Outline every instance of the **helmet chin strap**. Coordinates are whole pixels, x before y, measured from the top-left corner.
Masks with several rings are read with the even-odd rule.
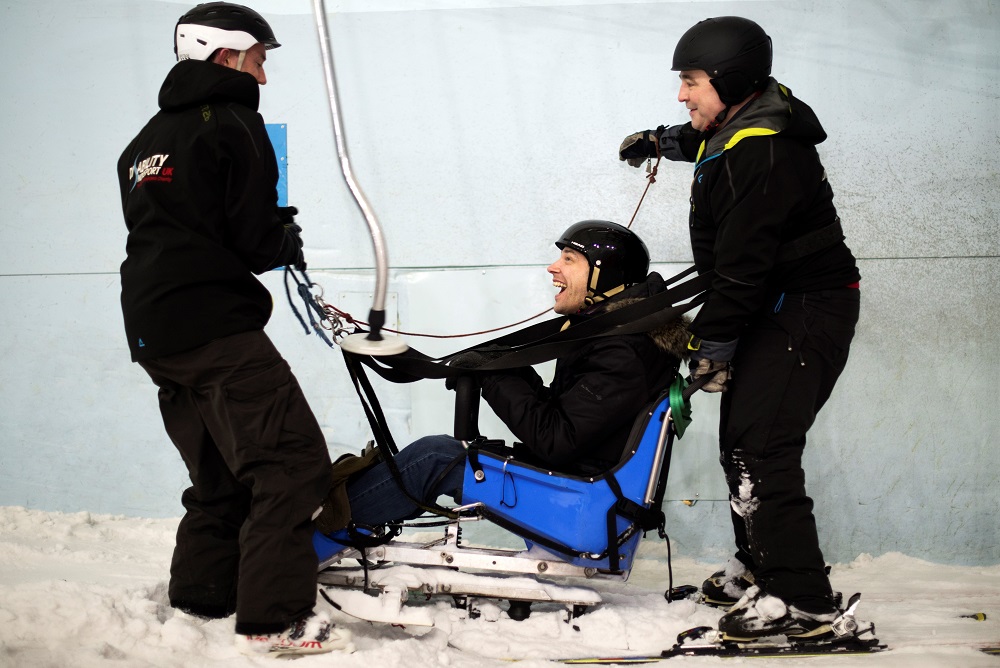
[[[240,72],[242,72],[242,66],[244,62],[246,55],[247,51],[242,49],[239,53],[237,64],[235,69]]]
[[[707,126],[703,132],[709,132],[714,130],[720,126],[726,118],[730,111],[732,107],[727,105]]]
[[[588,290],[588,294],[584,301],[586,306],[591,306],[607,299],[621,292],[625,289],[625,285],[623,284],[602,293],[598,293],[593,290],[594,289]]]
[[[597,287],[599,280],[601,268],[599,260],[591,269],[588,287],[588,293],[584,300],[585,307],[591,306],[611,297],[625,289],[625,285],[623,284],[604,292],[598,292]]]

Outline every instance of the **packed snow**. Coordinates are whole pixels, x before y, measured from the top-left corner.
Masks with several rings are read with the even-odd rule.
[[[0,506],[0,666],[73,667],[175,666],[183,668],[272,665],[273,658],[241,656],[233,645],[233,619],[206,621],[175,610],[167,605],[166,580],[177,520],[42,511]],[[426,602],[434,627],[400,627],[364,622],[330,610],[335,621],[353,632],[355,651],[296,658],[296,666],[411,668],[416,666],[483,667],[511,665],[504,658],[517,658],[525,668],[556,665],[549,660],[561,658],[655,654],[671,645],[679,632],[694,626],[715,624],[721,612],[686,600],[668,604],[663,595],[667,580],[664,542],[648,538],[642,545],[629,582],[571,582],[599,590],[604,603],[571,621],[564,610],[537,605],[528,619],[516,622],[507,617],[504,602],[482,604],[480,617],[472,619],[446,601]],[[799,659],[811,666],[838,666],[861,662],[867,667],[999,666],[1000,658],[978,651],[979,645],[1000,644],[1000,565],[981,567],[940,566],[895,553],[874,557],[863,554],[851,563],[834,565],[831,576],[834,586],[845,593],[864,592],[857,617],[875,622],[878,636],[891,650],[874,655]],[[697,583],[722,564],[702,563],[674,554],[674,583]],[[668,662],[707,665],[742,663],[745,659],[675,658]],[[754,666],[787,666],[787,659],[752,659]],[[967,616],[985,612],[984,622]]]

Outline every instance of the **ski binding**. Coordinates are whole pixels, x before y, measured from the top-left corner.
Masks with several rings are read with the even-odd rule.
[[[705,626],[692,628],[679,634],[675,646],[662,652],[662,658],[685,656],[767,656],[790,655],[806,656],[864,654],[889,649],[874,636],[875,628],[873,622],[859,622],[854,615],[860,600],[860,594],[855,594],[850,600],[847,609],[831,623],[829,636],[821,640],[797,641],[794,637],[776,636],[753,639],[739,639],[731,638],[714,628]]]

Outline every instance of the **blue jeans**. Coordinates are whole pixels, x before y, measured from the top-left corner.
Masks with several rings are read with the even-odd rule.
[[[426,436],[401,449],[393,458],[409,494],[423,503],[432,503],[444,493],[460,503],[466,451],[461,442],[447,435]],[[347,489],[353,520],[356,524],[378,526],[391,521],[411,519],[420,515],[422,511],[410,501],[398,485],[386,463],[381,462],[359,476],[348,484]]]

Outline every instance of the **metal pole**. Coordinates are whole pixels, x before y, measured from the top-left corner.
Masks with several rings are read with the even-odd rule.
[[[341,118],[333,56],[328,33],[324,0],[314,0],[313,5],[323,61],[325,80],[330,105],[331,117],[341,170],[345,181],[368,226],[374,251],[376,268],[376,281],[369,321],[370,331],[368,335],[349,336],[341,343],[342,347],[351,351],[368,354],[396,354],[408,348],[399,337],[391,337],[395,341],[388,341],[380,335],[380,330],[385,321],[385,298],[388,275],[388,254],[382,229],[373,210],[354,176],[347,150]],[[359,336],[367,342],[356,340]]]

